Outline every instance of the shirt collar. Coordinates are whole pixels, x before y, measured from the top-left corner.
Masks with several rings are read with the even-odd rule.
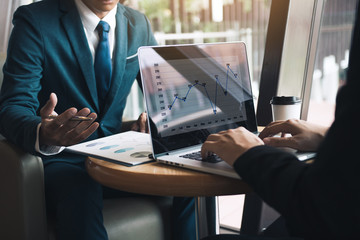
[[[77,7],[84,26],[87,30],[93,32],[96,28],[100,20],[102,20],[106,22],[110,25],[110,29],[114,30],[116,26],[116,19],[117,5],[102,19],[101,19],[85,5],[82,1],[83,0],[75,0],[75,2]]]

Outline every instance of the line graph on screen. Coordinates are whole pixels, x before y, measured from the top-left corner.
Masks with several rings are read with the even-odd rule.
[[[225,83],[221,83],[221,81],[219,75],[214,75],[215,82],[216,84],[215,86],[214,99],[211,98],[206,86],[208,84],[205,82],[200,83],[199,80],[195,80],[193,84],[189,84],[188,86],[188,90],[185,95],[186,96],[180,97],[178,93],[174,94],[174,99],[170,105],[168,107],[169,110],[173,110],[172,109],[177,101],[181,101],[186,102],[191,91],[194,87],[199,86],[203,88],[205,92],[213,112],[215,115],[217,112],[217,103],[219,91],[217,90],[220,88],[223,95],[227,97],[228,91],[229,74],[232,74],[236,80],[238,77],[238,73],[234,72],[231,68],[229,63],[226,64],[227,69]]]

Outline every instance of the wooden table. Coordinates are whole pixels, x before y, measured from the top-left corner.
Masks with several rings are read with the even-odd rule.
[[[167,196],[216,196],[238,194],[248,193],[251,189],[241,180],[190,170],[171,166],[155,162],[148,163],[136,166],[129,167],[90,157],[86,163],[88,173],[97,181],[106,186],[120,190],[130,192],[150,195]]]
[[[106,186],[116,189],[124,191],[142,194],[162,196],[171,196],[192,197],[196,197],[197,229],[197,238],[207,236],[207,224],[203,222],[202,216],[206,216],[206,208],[199,203],[204,203],[204,196],[215,196],[239,194],[245,194],[252,190],[241,180],[180,168],[155,162],[148,163],[136,166],[130,167],[125,166],[94,158],[90,157],[86,161],[86,167],[89,174],[97,181]],[[218,219],[215,221],[218,223]]]

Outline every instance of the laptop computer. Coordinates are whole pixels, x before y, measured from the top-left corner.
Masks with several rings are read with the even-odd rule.
[[[153,156],[156,161],[177,166],[235,178],[240,178],[230,165],[215,156],[204,162],[199,154],[202,144],[210,134],[225,130],[242,126],[252,132],[257,134],[257,127],[246,48],[244,42],[233,42],[229,43],[193,44],[166,46],[148,46],[139,48],[138,53],[140,69],[151,137]]]

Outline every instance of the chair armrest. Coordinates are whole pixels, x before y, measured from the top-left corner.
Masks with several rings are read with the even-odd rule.
[[[43,165],[41,159],[30,154],[26,153],[16,146],[5,140],[0,140],[0,161],[1,165],[0,170],[0,223],[0,237],[6,239],[47,239],[46,211],[45,208],[44,182]]]

